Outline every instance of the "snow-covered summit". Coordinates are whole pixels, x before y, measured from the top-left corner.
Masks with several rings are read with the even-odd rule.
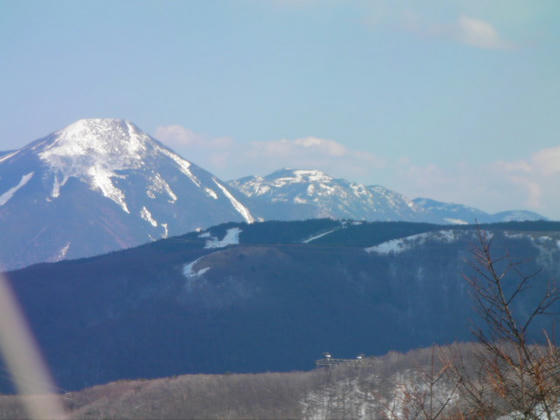
[[[332,182],[334,178],[318,170],[308,170],[283,168],[263,177],[261,176],[251,176],[230,182],[236,185],[246,196],[261,196],[266,194],[273,190],[281,189],[286,187],[288,188],[297,184],[308,184],[312,183],[328,191],[326,185]]]
[[[96,118],[79,120],[18,150],[0,155],[0,219],[19,225],[29,225],[29,237],[20,232],[22,244],[29,240],[48,255],[24,263],[55,259],[67,243],[71,244],[64,254],[74,257],[136,245],[151,240],[184,233],[199,227],[205,227],[229,221],[254,222],[253,217],[240,195],[232,191],[215,176],[180,156],[127,120],[107,118]],[[88,238],[76,237],[88,229],[93,229]],[[22,252],[9,260],[21,259],[26,252]],[[0,246],[0,268],[3,259]],[[81,245],[89,251],[79,251]]]
[[[44,149],[41,155],[47,161],[57,158],[76,156],[84,156],[91,153],[92,157],[113,161],[119,161],[123,165],[129,164],[140,159],[146,151],[146,144],[151,142],[151,138],[129,121],[109,118],[97,118],[93,119],[81,119],[52,134],[53,139]]]
[[[273,180],[275,186],[280,187],[287,184],[304,183],[314,182],[323,183],[321,182],[327,183],[331,182],[335,179],[327,174],[319,170],[309,169],[294,169],[284,168],[267,176],[267,178]]]
[[[70,177],[75,177],[89,184],[92,189],[100,191],[103,195],[118,204],[125,212],[130,213],[123,193],[111,180],[119,176],[118,171],[122,171],[141,168],[147,153],[155,151],[156,146],[149,136],[144,133],[128,121],[116,119],[82,119],[54,133],[43,142],[35,146],[39,151],[38,155],[41,160],[46,163],[54,175],[51,198],[59,198],[60,190],[66,183]]]
[[[335,178],[319,170],[311,169],[288,169],[284,168],[265,176],[252,176],[230,181],[230,185],[245,195],[258,210],[265,219],[299,219],[316,217],[347,218],[362,220],[413,220],[414,210],[414,203],[399,193],[380,186],[368,186],[339,178]]]
[[[139,170],[143,172],[149,171],[153,172],[147,189],[163,188],[171,198],[177,197],[154,169],[167,160],[175,166],[196,185],[200,187],[200,181],[190,170],[192,163],[182,158],[145,133],[132,123],[126,120],[105,118],[106,119],[82,119],[54,133],[42,140],[31,145],[31,149],[36,150],[38,156],[48,167],[53,176],[51,199],[59,198],[61,189],[71,177],[77,178],[89,185],[92,190],[98,191],[121,207],[126,213],[130,213],[124,192],[116,185],[115,179],[126,178],[126,171]]]

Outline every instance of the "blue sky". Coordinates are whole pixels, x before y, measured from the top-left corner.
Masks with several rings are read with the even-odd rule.
[[[316,167],[338,177],[390,187],[411,197],[422,196],[468,204],[490,211],[518,208],[532,209],[560,220],[560,142],[558,138],[560,91],[560,4],[556,1],[499,0],[491,1],[336,0],[72,1],[0,1],[0,92],[1,150],[16,148],[85,117],[116,117],[129,119],[192,161],[226,179],[249,174],[264,174],[281,167]]]

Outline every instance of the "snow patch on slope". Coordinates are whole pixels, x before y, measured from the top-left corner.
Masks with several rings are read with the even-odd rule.
[[[209,270],[210,270],[210,267],[205,267],[197,271],[194,270],[194,265],[198,263],[203,257],[201,257],[189,263],[184,265],[183,270],[183,275],[188,278],[193,278],[202,276],[205,273]]]
[[[302,243],[304,243],[306,244],[316,240],[327,235],[336,231],[340,229],[339,228],[335,228],[335,229],[312,236],[302,241]]]
[[[70,247],[71,243],[70,241],[68,242],[67,242],[65,246],[60,249],[60,250],[54,259],[54,262],[57,262],[63,260],[66,256]]]
[[[221,240],[214,238],[207,240],[204,248],[220,248],[225,247],[231,245],[235,245],[239,244],[239,235],[241,232],[241,228],[235,227],[227,230],[227,231],[223,239]]]
[[[449,223],[452,224],[465,225],[470,224],[466,221],[461,219],[451,218],[445,218],[444,220]]]
[[[406,237],[390,240],[374,246],[365,248],[366,253],[375,253],[379,255],[396,255],[412,249],[416,247],[421,246],[428,241],[436,241],[446,243],[451,243],[457,241],[463,232],[452,230],[443,230],[439,231],[427,232]]]
[[[247,223],[252,224],[255,220],[254,218],[248,209],[242,204],[222,185],[215,179],[217,178],[212,178],[213,182],[220,188],[223,193],[229,200],[238,213],[240,213]]]
[[[190,162],[171,152],[169,150],[158,147],[157,146],[157,150],[171,159],[176,163],[179,168],[186,176],[190,178],[193,183],[198,187],[202,186],[200,180],[191,172],[190,168],[191,164]]]
[[[169,197],[169,203],[175,203],[178,199],[176,195],[167,182],[163,178],[159,173],[157,173],[150,178],[151,183],[147,186],[146,194],[149,198],[154,199],[156,198],[156,193],[161,194],[165,192]]]
[[[87,173],[91,180],[91,185],[94,190],[98,190],[106,197],[110,199],[120,206],[123,211],[130,214],[127,204],[125,200],[125,196],[123,192],[113,184],[111,178],[114,177],[122,177],[101,166],[93,166],[88,169]]]
[[[560,248],[560,235],[556,232],[551,232],[547,234],[543,234],[538,232],[520,232],[504,231],[504,237],[511,239],[523,240],[524,239],[529,241],[533,247],[537,249],[539,254],[537,258],[537,263],[542,266],[554,266],[558,260]]]
[[[365,186],[361,184],[352,183],[351,185],[350,183],[350,188],[351,188],[355,196],[359,197],[366,196],[367,196],[368,192]]]
[[[6,204],[14,195],[17,191],[27,184],[32,177],[34,173],[33,171],[22,176],[18,184],[15,186],[7,190],[7,191],[0,195],[0,206],[2,206]]]
[[[54,178],[53,187],[51,194],[52,199],[53,198],[58,198],[60,195],[60,188],[65,185],[68,180],[68,176],[62,176],[62,180],[59,180],[59,177],[55,174]]]
[[[552,236],[548,235],[544,235],[537,232],[526,232],[504,231],[504,237],[511,239],[525,239],[530,240],[534,247],[541,248],[545,248],[549,250],[553,250],[560,247],[560,235],[557,233],[553,233]]]
[[[144,206],[143,206],[140,212],[140,214],[141,218],[151,224],[152,226],[157,227],[158,225],[158,223],[153,217],[149,210]]]
[[[4,161],[6,161],[12,157],[19,153],[20,150],[16,150],[16,151],[9,153],[1,157],[0,158],[0,163]]]
[[[205,187],[205,190],[206,194],[216,200],[218,199],[218,197],[217,193],[213,190],[207,187]]]

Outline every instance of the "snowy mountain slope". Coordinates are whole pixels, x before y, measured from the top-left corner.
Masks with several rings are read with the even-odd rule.
[[[535,213],[526,211],[508,211],[492,215],[478,209],[459,204],[445,203],[425,198],[409,199],[399,193],[378,185],[368,186],[343,179],[337,179],[317,170],[301,170],[283,169],[264,176],[250,176],[228,182],[230,186],[245,195],[247,201],[256,214],[266,220],[292,220],[322,217],[375,221],[412,221],[445,224],[487,223],[520,220],[541,220],[545,218]]]
[[[326,217],[338,219],[379,220],[387,221],[396,220],[415,220],[415,204],[400,194],[380,186],[367,186],[342,179],[336,179],[318,170],[299,170],[283,169],[262,177],[252,176],[230,181],[229,185],[244,194],[257,215],[267,220],[289,220]]]
[[[509,211],[504,211],[493,214],[492,217],[493,221],[497,222],[520,221],[529,221],[546,220],[543,216],[537,213],[525,210],[507,210]]]
[[[65,257],[82,257],[127,247],[227,221],[255,221],[250,211],[218,178],[181,157],[143,132],[131,122],[117,119],[88,119],[78,121],[59,131],[0,157],[0,220],[4,240],[0,247],[0,268],[14,268],[41,261],[55,261]]]
[[[5,151],[0,151],[0,159],[4,156],[10,153],[14,152],[14,150],[3,150]]]
[[[473,223],[477,221],[481,223],[492,223],[514,221],[528,221],[545,220],[543,216],[533,212],[522,210],[505,211],[494,214],[490,214],[475,208],[460,204],[442,202],[426,198],[416,198],[413,201],[421,216],[426,222],[453,224],[460,224]]]

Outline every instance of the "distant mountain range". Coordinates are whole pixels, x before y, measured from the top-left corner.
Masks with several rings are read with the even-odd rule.
[[[491,223],[507,221],[544,220],[543,216],[533,212],[521,210],[490,214],[478,209],[459,204],[441,202],[425,198],[409,199],[399,193],[378,185],[367,186],[342,179],[337,179],[317,170],[301,170],[283,169],[264,176],[249,176],[228,182],[230,186],[244,195],[249,206],[254,214],[266,220],[296,220],[326,217],[336,219],[347,219],[371,221],[408,221],[444,224]]]
[[[318,219],[305,221],[225,224],[98,257],[38,265],[6,273],[60,387],[71,390],[118,379],[149,378],[189,373],[218,373],[310,369],[323,352],[330,351],[338,357],[355,357],[358,353],[375,354],[472,339],[470,320],[477,320],[464,275],[472,272],[470,251],[477,240],[477,226],[470,225],[452,227],[421,223],[395,222],[357,222]],[[497,256],[507,254],[526,263],[517,267],[528,274],[542,270],[511,309],[526,314],[550,281],[560,275],[560,222],[513,222],[480,226],[492,237],[492,251]],[[544,324],[536,323],[534,332],[541,334]]]
[[[113,119],[87,119],[81,120],[15,151],[0,152],[0,227],[3,240],[0,244],[0,270],[18,268],[38,262],[84,257],[124,248],[229,221],[282,220],[299,220],[322,217],[374,221],[410,221],[449,224],[544,219],[539,214],[525,211],[509,211],[493,215],[462,205],[437,202],[429,199],[410,200],[398,193],[379,186],[368,186],[334,178],[318,170],[281,170],[264,177],[246,177],[227,183],[178,155],[128,121]]]

